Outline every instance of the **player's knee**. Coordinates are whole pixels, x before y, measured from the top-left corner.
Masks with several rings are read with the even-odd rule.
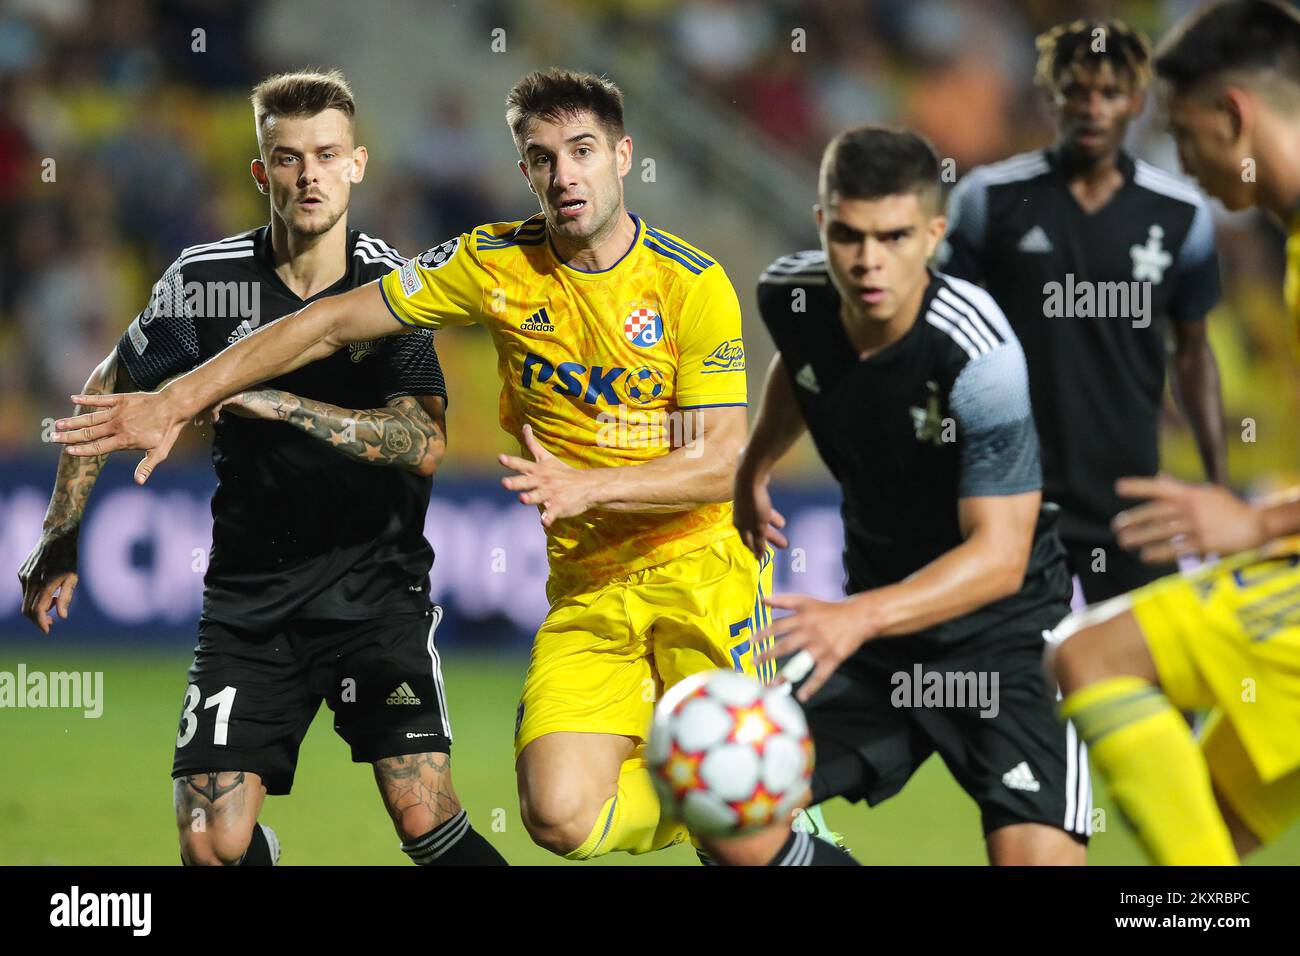
[[[434,809],[422,804],[402,811],[395,817],[395,827],[400,838],[405,843],[410,843],[425,836],[461,812],[461,806],[456,799],[451,804]]]
[[[1095,652],[1097,635],[1106,624],[1088,611],[1071,613],[1054,629],[1053,638],[1045,652],[1045,665],[1049,678],[1060,688],[1062,695],[1067,695],[1103,677],[1101,662]]]
[[[521,814],[525,827],[534,843],[559,855],[565,855],[580,847],[591,833],[601,807],[575,790],[556,788],[542,795],[521,795]]]
[[[1007,826],[993,832],[987,837],[987,848],[990,864],[996,866],[1082,866],[1087,864],[1087,846],[1067,832],[1048,825],[1024,823]]]
[[[219,829],[196,829],[191,826],[182,826],[179,833],[180,851],[185,864],[191,866],[235,866],[241,862],[249,846],[254,822],[247,826],[227,827]]]
[[[1087,636],[1088,628],[1074,632],[1059,643],[1049,645],[1046,654],[1046,668],[1051,679],[1060,688],[1062,695],[1067,695],[1092,682],[1092,663],[1089,659]]]
[[[1087,862],[1087,853],[1085,845],[1071,841],[1069,842],[1033,844],[1011,848],[995,856],[991,854],[990,863],[996,866],[1085,866]]]
[[[714,864],[724,866],[768,866],[781,850],[790,835],[790,826],[783,822],[769,827],[756,833],[741,837],[725,838],[699,837],[700,845]]]
[[[1132,603],[1128,594],[1068,615],[1054,630],[1045,655],[1047,673],[1066,695],[1109,677],[1132,675],[1155,682],[1154,666],[1131,613]]]

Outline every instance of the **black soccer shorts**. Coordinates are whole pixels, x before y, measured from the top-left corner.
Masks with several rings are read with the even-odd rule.
[[[921,660],[905,639],[882,638],[870,642],[842,665],[804,707],[816,749],[812,789],[814,804],[836,796],[875,805],[899,792],[924,761],[937,752],[961,786],[979,806],[985,835],[1010,824],[1038,823],[1061,828],[1083,843],[1090,833],[1091,795],[1086,748],[1072,727],[1056,717],[1056,688],[1049,687],[1043,668],[1044,632],[1055,626],[1067,611],[1063,605],[963,643],[966,650]]]
[[[1079,576],[1085,603],[1094,604],[1136,589],[1179,571],[1177,563],[1146,564],[1137,553],[1124,550],[1115,540],[1102,544],[1064,539],[1070,573]],[[1093,552],[1099,548],[1103,550],[1104,564]]]
[[[259,634],[206,619],[200,621],[198,642],[181,711],[172,772],[173,778],[195,773],[241,770],[260,774],[270,795],[290,793],[300,744],[324,699],[333,711],[335,731],[350,745],[353,762],[373,762],[387,757],[426,752],[450,753],[451,734],[440,660],[434,637],[443,610],[433,605],[427,611],[356,622],[296,621],[273,633]]]

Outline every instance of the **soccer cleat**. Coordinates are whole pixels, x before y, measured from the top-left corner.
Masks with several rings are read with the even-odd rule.
[[[819,806],[814,806],[796,812],[791,828],[796,832],[807,833],[831,845],[843,850],[848,850],[843,841],[842,834],[832,831],[826,822]]]
[[[281,846],[278,838],[272,828],[262,823],[256,824],[263,830],[271,857],[271,866],[277,866],[281,853]]]

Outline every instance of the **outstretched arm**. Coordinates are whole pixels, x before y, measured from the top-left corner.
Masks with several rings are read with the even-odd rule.
[[[302,397],[277,389],[258,389],[240,393],[223,403],[220,408],[242,416],[283,422],[327,443],[344,457],[376,465],[402,468],[424,476],[433,476],[441,462],[446,446],[445,399],[435,395],[396,397],[383,408],[349,409]]]
[[[265,326],[157,392],[107,396],[75,395],[80,404],[98,406],[94,412],[57,422],[55,440],[68,445],[71,455],[95,456],[127,448],[145,448],[149,452],[136,471],[136,481],[143,483],[159,462],[165,459],[182,426],[205,409],[256,384],[281,375],[329,355],[351,341],[366,341],[410,329],[397,321],[379,291],[378,281],[341,294],[322,298],[291,315]]]
[[[772,470],[806,430],[806,424],[798,405],[791,381],[779,352],[773,359],[768,372],[757,418],[748,443],[740,457],[735,477],[733,520],[746,546],[760,558],[768,541],[785,548],[789,543],[781,531],[785,524],[784,516],[773,508],[767,488]]]
[[[1167,563],[1184,556],[1223,556],[1262,547],[1275,539],[1300,533],[1300,488],[1292,487],[1253,504],[1242,500],[1223,486],[1193,484],[1163,474],[1153,477],[1129,477],[1118,480],[1115,491],[1123,497],[1149,500],[1117,515],[1112,524],[1122,548],[1140,551],[1141,560],[1151,563]]]
[[[1171,293],[1166,307],[1173,333],[1174,349],[1169,361],[1171,390],[1193,432],[1207,479],[1214,484],[1227,487],[1228,475],[1223,408],[1218,367],[1207,337],[1207,317],[1220,301],[1221,290],[1213,213],[1204,198],[1197,197],[1191,222],[1163,284]]]
[[[1171,360],[1171,387],[1192,430],[1207,478],[1211,483],[1227,486],[1228,476],[1223,407],[1218,367],[1206,333],[1206,320],[1177,322],[1174,327],[1175,348]]]
[[[781,638],[764,657],[769,659],[807,649],[817,667],[800,691],[800,700],[807,700],[842,662],[867,640],[916,632],[961,616],[1021,589],[1031,550],[1041,502],[1041,475],[1036,434],[1029,404],[1027,371],[1021,349],[1012,342],[971,359],[956,377],[947,398],[957,426],[958,476],[957,518],[962,541],[897,583],[866,591],[841,602],[824,602],[802,594],[767,599],[770,606],[792,611],[754,638],[759,642],[773,635]]]
[[[52,494],[43,523],[41,537],[18,571],[23,593],[22,613],[47,635],[53,622],[51,611],[56,610],[59,617],[66,620],[78,578],[77,567],[79,531],[86,504],[107,456],[76,456],[65,452],[60,455]],[[90,375],[82,391],[89,396],[135,391],[136,386],[118,359],[118,354],[115,348]],[[78,413],[89,412],[91,408],[84,406],[77,408]]]
[[[841,663],[869,639],[910,634],[956,618],[1020,590],[1031,552],[1042,493],[1034,491],[1010,495],[960,499],[959,518],[963,541],[900,582],[857,594],[841,602],[825,602],[802,594],[767,598],[768,605],[793,612],[775,621],[754,640],[761,642],[771,635],[780,638],[762,658],[772,661],[807,648],[817,667],[800,690],[799,700],[807,701]]]

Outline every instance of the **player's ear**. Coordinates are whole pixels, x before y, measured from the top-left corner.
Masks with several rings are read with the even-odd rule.
[[[1227,121],[1229,137],[1234,144],[1244,138],[1249,138],[1253,132],[1255,117],[1255,105],[1250,94],[1240,87],[1228,86],[1222,91],[1219,105]]]
[[[617,159],[619,176],[624,177],[630,172],[632,164],[633,145],[631,137],[625,134],[615,145],[615,151]]]
[[[824,208],[820,202],[814,204],[813,209],[815,224],[819,232],[822,228],[824,219]]]
[[[526,162],[522,159],[520,159],[517,165],[521,173],[524,177],[530,191],[535,194],[535,190],[529,176],[528,175]]]
[[[259,191],[264,194],[269,193],[269,182],[264,161],[259,157],[252,160],[250,164],[250,172]]]
[[[947,216],[940,212],[939,214],[932,216],[927,227],[926,240],[927,259],[932,256],[945,235],[947,230]]]
[[[353,184],[359,183],[363,180],[368,160],[368,150],[363,146],[358,146],[353,149],[352,158],[353,167],[349,180]]]

